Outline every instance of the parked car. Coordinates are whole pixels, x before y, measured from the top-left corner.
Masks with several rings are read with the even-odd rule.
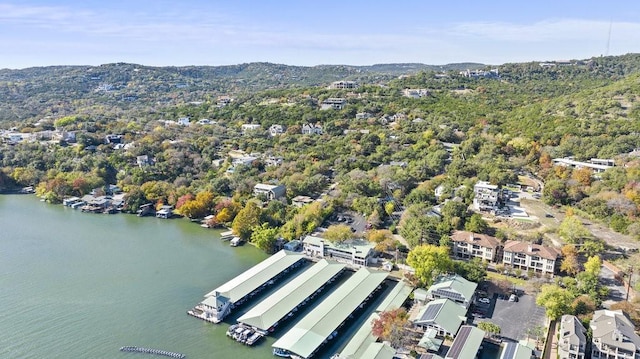
[[[515,294],[511,294],[509,298],[509,302],[518,302],[518,300],[519,300],[517,295]]]
[[[489,298],[480,298],[479,297],[478,302],[485,304],[490,304],[490,302],[491,302]]]

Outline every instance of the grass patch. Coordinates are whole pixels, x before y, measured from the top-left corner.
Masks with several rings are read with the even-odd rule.
[[[527,283],[526,280],[509,276],[502,274],[488,271],[487,274],[487,278],[491,280],[493,279],[498,280],[506,280],[517,286],[523,286]]]

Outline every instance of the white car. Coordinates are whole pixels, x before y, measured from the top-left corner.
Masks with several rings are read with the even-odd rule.
[[[478,302],[486,304],[490,304],[490,299],[488,298],[480,298],[479,297]]]

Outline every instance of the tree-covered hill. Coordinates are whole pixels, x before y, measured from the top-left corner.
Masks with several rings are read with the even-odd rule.
[[[209,100],[220,95],[234,95],[278,88],[299,88],[311,86],[325,86],[336,80],[352,80],[360,82],[370,82],[381,81],[426,70],[443,71],[481,67],[485,65],[468,63],[436,66],[420,64],[390,64],[366,66],[324,65],[311,67],[291,66],[267,63],[252,63],[224,66],[155,67],[123,63],[95,66],[57,66],[30,68],[19,70],[0,69],[0,121],[17,121],[48,116],[66,116],[88,107],[104,105],[120,110],[162,108],[176,104]]]

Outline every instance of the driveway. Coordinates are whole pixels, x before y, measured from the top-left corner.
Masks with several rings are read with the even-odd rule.
[[[609,289],[608,295],[602,304],[605,308],[609,308],[613,304],[621,301],[625,301],[626,297],[626,289],[621,282],[616,279],[613,271],[603,265],[601,269],[599,277],[599,281],[601,284]]]
[[[528,295],[521,295],[518,302],[509,302],[508,300],[498,299],[497,295],[494,295],[491,303],[486,313],[486,318],[474,318],[474,324],[483,321],[488,321],[498,325],[501,329],[501,337],[508,338],[517,341],[527,339],[527,329],[545,325],[545,313],[544,308],[536,305],[534,296]]]

